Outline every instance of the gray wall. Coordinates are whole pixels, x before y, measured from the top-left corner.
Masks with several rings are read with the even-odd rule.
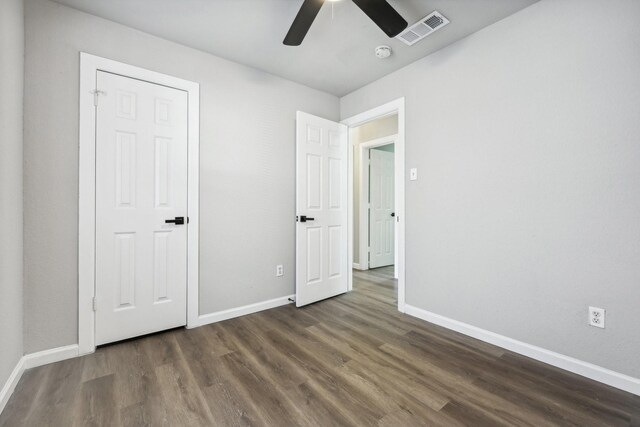
[[[406,181],[406,295],[408,304],[497,333],[640,378],[640,330],[640,148],[640,2],[633,0],[545,0],[341,99],[341,116],[348,117],[402,96],[406,97],[406,168],[418,167],[419,181]],[[607,309],[606,330],[587,326],[587,305]]]
[[[22,200],[23,126],[23,76],[24,54],[24,21],[22,0],[1,0],[0,5],[0,132],[1,136],[0,141],[0,390],[23,354],[23,333],[22,292],[23,270],[22,220],[23,216]]]
[[[44,0],[28,0],[26,10],[26,68],[25,119],[29,124],[25,133],[25,305],[26,351],[31,352],[77,342],[77,299],[78,115],[79,50],[201,83],[201,160],[200,313],[205,314],[292,294],[294,290],[295,110],[301,110],[333,120],[339,119],[339,100],[334,96],[243,66]],[[275,278],[276,264],[285,264],[285,277]]]
[[[353,263],[360,263],[360,258],[359,254],[360,248],[359,236],[360,218],[360,151],[359,144],[376,139],[395,134],[398,132],[398,118],[395,114],[390,116],[381,118],[364,124],[353,129],[351,134],[354,144],[354,154],[353,181],[354,189],[353,193],[354,201],[354,209],[353,250]]]

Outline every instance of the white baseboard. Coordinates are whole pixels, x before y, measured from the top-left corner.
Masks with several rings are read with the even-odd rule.
[[[405,313],[429,322],[497,346],[568,371],[640,396],[640,379],[620,373],[577,359],[507,337],[455,320],[409,305],[405,305]]]
[[[77,344],[70,345],[46,350],[34,353],[28,354],[23,357],[24,361],[25,369],[28,369],[72,358],[79,356],[79,348]]]
[[[285,305],[291,303],[290,298],[293,299],[295,295],[290,295],[281,297],[244,306],[217,312],[199,316],[197,326],[200,326],[250,314],[269,309]]]
[[[24,364],[24,357],[21,357],[18,361],[14,369],[6,381],[4,385],[0,391],[0,414],[4,409],[15,389],[25,369]]]
[[[354,262],[352,267],[355,269],[360,270],[361,268],[360,269],[360,265],[361,264],[357,263]]]
[[[60,347],[29,354],[22,356],[19,360],[11,374],[0,391],[0,413],[2,412],[14,391],[21,377],[25,370],[43,365],[60,361],[79,356],[79,350],[78,345],[70,345],[68,346]]]

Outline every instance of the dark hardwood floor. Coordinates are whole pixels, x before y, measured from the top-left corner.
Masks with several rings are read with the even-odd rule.
[[[191,330],[179,329],[99,348],[95,354],[27,370],[0,418],[0,426],[228,426],[245,425],[278,426],[349,426],[354,425],[405,426],[473,426],[532,425],[619,426],[640,425],[640,398],[402,314],[396,311],[396,291],[390,268],[354,273],[354,292],[300,309],[287,306]]]

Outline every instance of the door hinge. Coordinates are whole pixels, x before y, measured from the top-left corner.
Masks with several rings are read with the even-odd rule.
[[[100,95],[106,95],[106,93],[105,91],[97,90],[97,89],[91,92],[94,96],[94,106],[97,107],[98,105],[98,100]]]
[[[92,308],[94,312],[97,311],[97,299],[98,298],[94,297],[92,299]]]

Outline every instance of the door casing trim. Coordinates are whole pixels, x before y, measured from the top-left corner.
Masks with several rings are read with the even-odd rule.
[[[78,343],[79,355],[95,352],[95,313],[93,309],[93,299],[95,295],[95,275],[96,187],[96,155],[95,151],[96,137],[96,115],[94,101],[94,92],[96,88],[97,72],[103,71],[185,91],[188,96],[188,209],[189,224],[187,228],[187,299],[186,328],[198,326],[199,306],[199,180],[199,84],[112,60],[81,52],[80,57],[79,130],[79,199],[78,222]]]
[[[398,128],[395,149],[394,167],[395,171],[395,198],[396,214],[397,263],[396,268],[398,283],[398,311],[405,312],[405,224],[406,220],[405,207],[405,97],[392,101],[343,120],[341,122],[349,127],[348,135],[350,148],[349,153],[349,231],[353,229],[354,206],[353,199],[354,139],[352,134],[353,128],[374,120],[396,114],[398,115]],[[348,265],[353,266],[353,232],[350,231],[348,241]],[[349,290],[352,290],[352,270],[350,270]]]

